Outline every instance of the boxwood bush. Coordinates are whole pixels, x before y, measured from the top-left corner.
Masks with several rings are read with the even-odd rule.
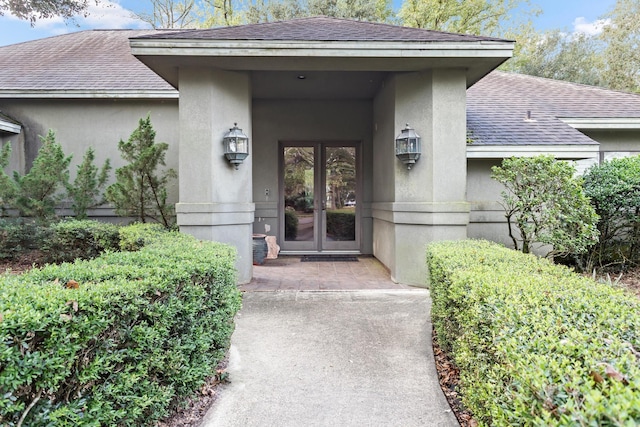
[[[38,248],[41,242],[49,233],[47,228],[32,222],[28,222],[18,218],[0,218],[0,259],[13,259],[21,254]]]
[[[611,286],[599,283],[544,260],[482,241],[438,242],[429,246],[427,254],[433,303],[432,316],[440,345],[452,356],[461,373],[460,385],[463,403],[472,411],[481,425],[506,426],[558,425],[603,426],[640,425],[640,301],[635,297]]]
[[[136,252],[110,252],[92,260],[46,266],[20,276],[0,275],[0,426],[152,425],[201,386],[207,377],[213,374],[227,347],[233,328],[233,318],[241,303],[241,298],[236,286],[233,249],[221,244],[197,241],[192,237],[169,231],[145,240],[147,245]]]
[[[120,238],[118,226],[93,220],[66,220],[50,225],[46,237],[42,239],[41,249],[46,255],[46,261],[54,262],[72,261],[76,259],[89,259],[97,257],[103,252],[109,250],[113,251],[119,249]]]

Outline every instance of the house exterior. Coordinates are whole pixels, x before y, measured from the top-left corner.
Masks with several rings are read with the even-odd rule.
[[[66,151],[78,162],[87,146],[93,146],[99,162],[109,157],[117,168],[120,164],[117,141],[128,137],[140,118],[150,114],[159,141],[170,143],[167,164],[178,171],[179,179],[172,193],[180,229],[199,238],[228,242],[238,248],[239,281],[248,282],[252,274],[252,233],[274,235],[284,253],[353,253],[373,255],[389,269],[394,281],[425,286],[424,246],[434,240],[480,237],[506,242],[506,226],[498,203],[500,187],[489,178],[490,167],[506,156],[550,153],[564,159],[596,161],[613,153],[637,151],[640,96],[601,89],[492,71],[512,55],[513,41],[447,33],[322,17],[272,23],[187,31],[87,31],[0,48],[0,57],[7,66],[0,69],[0,144],[10,140],[14,148],[11,168],[22,170],[28,168],[39,148],[38,136],[53,128]],[[408,124],[422,137],[422,156],[410,169],[395,157],[395,139]],[[225,159],[222,138],[236,124],[250,139],[249,157],[236,169]],[[95,217],[112,218],[112,210],[107,206],[92,212]]]

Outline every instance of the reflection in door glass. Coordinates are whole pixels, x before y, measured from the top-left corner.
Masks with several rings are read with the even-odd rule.
[[[314,241],[314,147],[284,147],[284,192],[285,220],[285,241]]]
[[[326,147],[325,181],[326,233],[326,241],[355,241],[356,219],[356,152],[355,147]]]

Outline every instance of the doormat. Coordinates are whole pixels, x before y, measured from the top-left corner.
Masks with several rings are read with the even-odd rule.
[[[301,257],[301,262],[359,262],[358,257],[353,255],[305,255]]]

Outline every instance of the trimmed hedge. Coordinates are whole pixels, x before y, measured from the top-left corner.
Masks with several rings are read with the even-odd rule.
[[[29,220],[17,219],[0,219],[0,259],[12,259],[36,249],[42,254],[42,260],[46,262],[60,262],[94,258],[106,251],[119,249],[120,239],[118,226],[93,220],[81,220],[69,219],[47,225],[39,224]]]
[[[119,227],[112,224],[91,220],[68,220],[52,224],[48,230],[48,236],[43,239],[40,249],[46,254],[47,262],[69,262],[79,259],[93,259],[108,250],[118,250],[120,241]]]
[[[481,425],[503,426],[564,425],[603,426],[628,426],[640,424],[640,303],[637,298],[611,286],[599,283],[532,255],[527,255],[484,241],[437,242],[428,247],[427,254],[433,303],[432,316],[440,345],[452,356],[461,373],[460,385],[463,403],[471,410]]]
[[[234,268],[235,251],[227,246],[211,242],[200,242],[189,236],[167,231],[145,240],[148,244],[137,252],[111,252],[92,260],[35,269],[21,276],[0,275],[0,425],[59,426],[152,425],[201,386],[215,371],[228,346],[233,327],[233,318],[241,303]]]
[[[0,218],[0,259],[13,259],[22,253],[38,248],[41,241],[48,234],[46,228],[36,224],[26,222],[21,219],[5,218]]]

